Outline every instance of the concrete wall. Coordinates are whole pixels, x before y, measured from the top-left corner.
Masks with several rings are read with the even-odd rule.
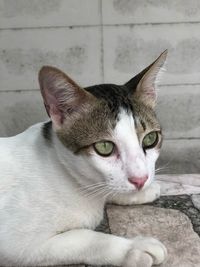
[[[185,173],[200,172],[200,0],[194,0],[189,1],[183,0],[156,0],[152,1],[144,0],[19,0],[0,0],[0,136],[10,136],[23,130],[29,125],[47,118],[38,88],[37,75],[38,71],[42,65],[47,64],[56,66],[64,70],[83,86],[103,82],[123,83],[150,63],[164,50],[168,47],[169,51],[167,70],[161,82],[159,95],[158,114],[163,126],[165,134],[165,141],[159,165],[166,165],[165,173]]]

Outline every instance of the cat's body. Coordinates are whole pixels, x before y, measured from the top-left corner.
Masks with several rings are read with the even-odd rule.
[[[0,233],[0,263],[4,264],[4,258],[10,259],[10,263],[17,262],[17,257],[23,252],[29,257],[34,248],[38,248],[41,243],[58,233],[67,231],[74,228],[89,228],[94,229],[101,221],[103,214],[104,199],[98,198],[89,199],[81,195],[76,184],[59,161],[56,152],[53,147],[49,148],[48,140],[45,140],[42,134],[44,123],[40,123],[31,127],[21,134],[13,138],[4,138],[0,139],[1,154],[4,156],[0,159],[1,173],[7,173],[4,180],[1,176],[0,197],[0,215],[1,220]],[[71,159],[71,154],[67,156]]]
[[[129,83],[125,86],[104,85],[87,88],[87,92],[77,87],[75,83],[62,73],[55,69],[47,67],[40,75],[41,88],[47,111],[51,118],[50,122],[36,124],[17,136],[9,138],[0,138],[0,149],[1,153],[0,164],[0,265],[7,266],[36,266],[81,263],[101,265],[105,264],[146,267],[160,263],[166,258],[166,251],[163,245],[155,239],[138,237],[131,239],[122,238],[93,231],[102,220],[105,202],[111,201],[121,204],[143,203],[152,201],[159,196],[159,187],[151,183],[154,177],[155,162],[159,154],[159,149],[161,145],[160,128],[151,106],[152,96],[150,91],[148,105],[144,104],[145,94],[140,104],[137,100],[127,96]],[[143,73],[139,80],[134,79],[135,86],[141,85],[141,81],[146,82],[145,73],[155,67],[162,66],[165,56],[162,55],[158,60]],[[157,131],[154,142],[151,146],[141,148],[147,130],[152,131]],[[67,86],[68,94],[62,89]],[[56,87],[56,94],[51,94]],[[110,153],[105,151],[111,147]],[[119,90],[125,90],[122,95]],[[157,74],[157,69],[153,75]]]

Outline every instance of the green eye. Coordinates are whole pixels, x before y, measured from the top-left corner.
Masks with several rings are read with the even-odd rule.
[[[158,133],[156,132],[151,132],[145,136],[142,142],[142,145],[144,149],[146,149],[150,148],[155,147],[158,142],[159,138],[158,137]]]
[[[94,148],[96,152],[97,153],[102,156],[107,157],[105,156],[110,156],[112,153],[114,149],[114,144],[112,142],[108,141],[101,141],[99,142],[98,142],[94,144]]]

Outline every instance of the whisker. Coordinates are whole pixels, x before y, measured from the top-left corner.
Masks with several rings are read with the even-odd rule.
[[[97,185],[106,184],[106,182],[97,182],[99,183],[94,183],[87,185],[80,186],[83,188],[87,188],[91,186]]]
[[[97,182],[92,184],[81,186],[78,190],[85,198],[89,198],[90,200],[97,197],[108,198],[110,196],[114,196],[118,193],[117,192],[113,190],[112,186],[108,185],[107,182]]]
[[[98,186],[87,188],[84,189],[84,188],[78,192],[81,192],[79,193],[84,192],[82,193],[86,192],[85,193],[89,192],[87,193],[96,191],[100,190],[100,189],[105,187],[105,185],[100,185]]]
[[[92,184],[85,186],[83,186],[79,188],[78,189],[77,191],[79,192],[88,191],[98,188],[99,188],[106,185],[106,183],[105,182],[101,182],[101,183]]]
[[[155,168],[155,173],[157,173],[162,170],[169,170],[170,168],[171,167],[167,165],[171,164],[172,160],[171,160],[169,161],[165,164],[163,166],[159,167],[156,169]]]
[[[111,187],[111,189],[110,193],[106,196],[106,198],[110,197],[112,197],[110,198],[115,197],[115,194],[116,196],[118,192],[114,191]]]
[[[108,191],[107,195],[105,195],[105,198],[109,198],[107,197],[111,196],[111,198],[113,194],[116,193],[115,191],[111,189],[111,190]]]
[[[105,188],[98,192],[97,193],[96,195],[95,193],[95,197],[103,195],[102,196],[102,197],[106,197],[104,196],[109,192],[108,188],[105,187]]]
[[[108,194],[109,195],[111,193],[112,189],[107,183],[105,186],[100,189],[102,190],[97,190],[90,195],[94,197],[101,196],[103,196],[101,197],[106,198]]]
[[[105,186],[101,185],[103,186],[96,188],[92,190],[92,189],[85,191],[85,192],[84,196],[87,197],[95,196],[96,195],[101,193],[99,192],[103,192],[101,191],[105,189]]]
[[[155,172],[156,174],[164,170],[169,170],[171,168],[169,167],[162,167],[155,170]]]

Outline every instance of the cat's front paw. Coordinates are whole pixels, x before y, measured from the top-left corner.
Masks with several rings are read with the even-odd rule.
[[[150,267],[153,265],[158,265],[162,263],[166,260],[167,256],[167,250],[163,244],[159,241],[158,240],[153,238],[143,237],[137,236],[139,237],[134,238],[133,240],[133,244],[132,248],[128,253],[126,258],[123,264],[123,267],[130,267],[128,266],[135,267]]]
[[[153,264],[153,260],[151,256],[147,253],[140,250],[135,249],[131,249],[126,256],[126,257],[123,263],[122,267],[151,267]]]
[[[154,201],[160,197],[160,185],[158,183],[154,182],[151,184],[146,188],[145,189],[138,192],[132,195],[132,200],[131,198],[132,204],[141,204],[150,203]]]
[[[107,202],[121,205],[126,205],[141,204],[153,202],[155,200],[160,197],[160,186],[158,183],[154,182],[153,183],[143,190],[137,191],[139,192],[124,194],[119,194],[107,199]]]
[[[161,193],[160,194],[161,189],[160,191],[160,186],[157,182],[153,182],[148,188],[144,189],[144,203],[150,203],[154,201],[159,198]]]

